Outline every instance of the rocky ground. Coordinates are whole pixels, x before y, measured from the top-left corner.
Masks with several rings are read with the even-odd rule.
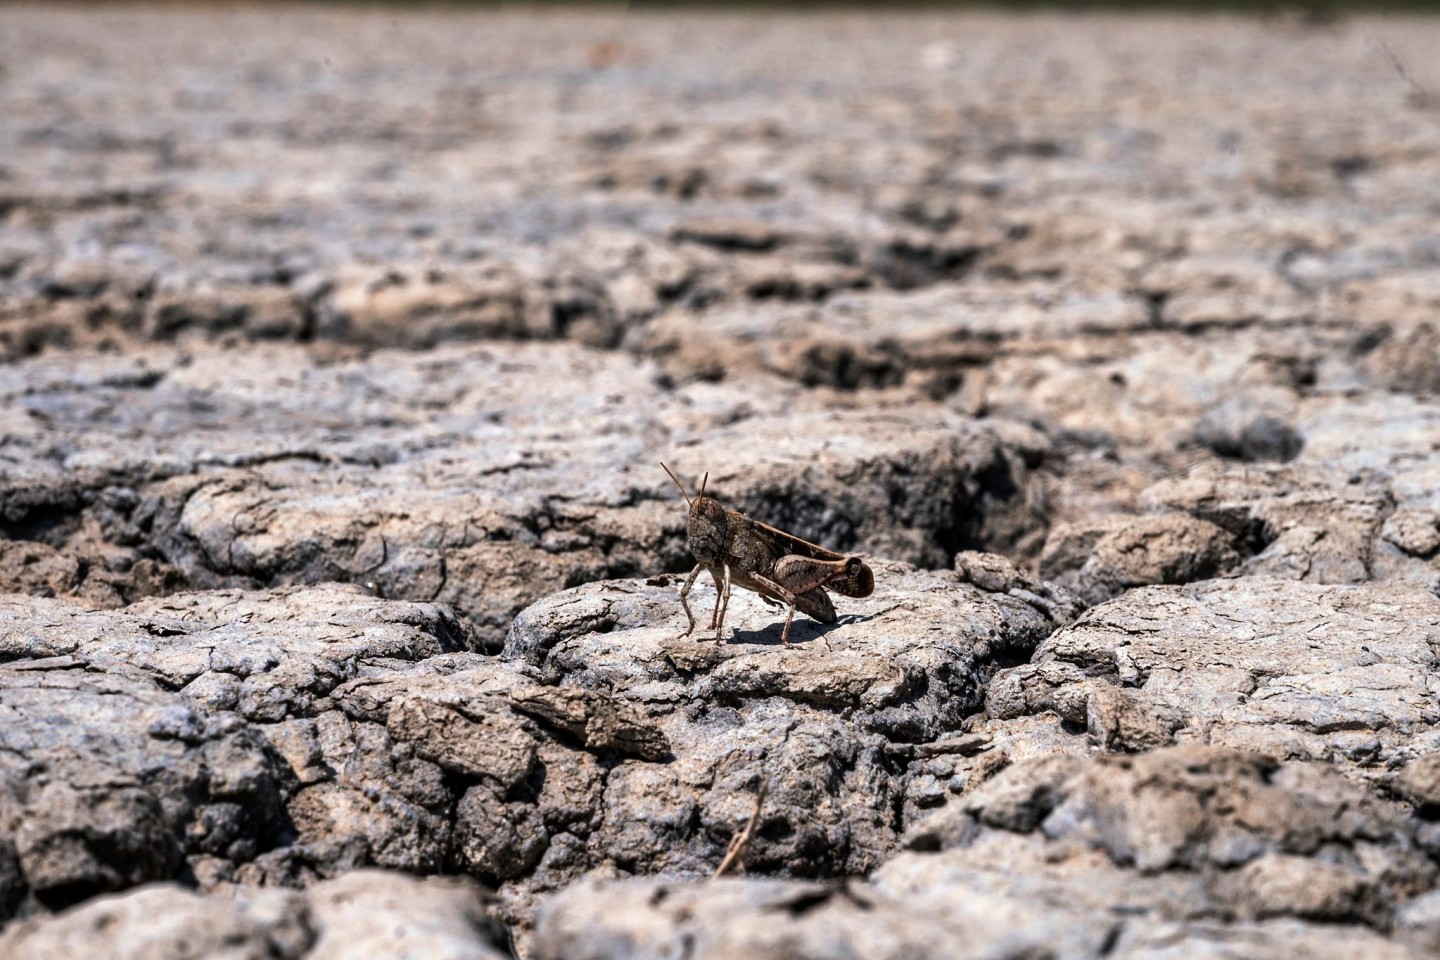
[[[1422,957],[1440,949],[1440,126],[1439,20],[957,14],[655,14],[261,7],[4,6],[0,24],[0,956],[21,957],[1005,958]],[[837,601],[838,624],[798,618],[786,648],[775,609],[737,593],[722,636],[684,633],[685,508],[659,461],[732,506],[872,564],[875,594]],[[748,838],[727,877],[710,879],[738,836]],[[703,618],[715,596],[707,577],[692,596]]]

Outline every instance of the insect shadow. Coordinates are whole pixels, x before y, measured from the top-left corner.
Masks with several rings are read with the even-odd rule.
[[[823,623],[811,621],[794,624],[789,635],[789,644],[794,645],[822,639],[828,634],[839,628],[849,624],[866,622],[875,618],[878,614],[856,615],[843,616],[833,623]],[[745,644],[772,646],[782,645],[781,636],[783,632],[782,625],[777,624],[754,630],[739,629],[734,632],[727,642],[732,645]]]

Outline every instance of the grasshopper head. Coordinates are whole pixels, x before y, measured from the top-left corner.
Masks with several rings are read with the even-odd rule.
[[[725,546],[728,541],[728,514],[716,499],[705,496],[708,472],[702,481],[699,492],[692,499],[677,476],[662,461],[661,465],[689,506],[688,529],[688,545],[697,561],[707,564],[724,562]]]
[[[708,564],[723,562],[726,544],[728,540],[728,520],[727,513],[721,504],[713,498],[699,495],[692,501],[688,522],[688,544],[697,561]]]

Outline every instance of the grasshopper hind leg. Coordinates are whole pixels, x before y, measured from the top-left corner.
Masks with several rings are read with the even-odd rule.
[[[819,623],[828,624],[836,623],[838,619],[832,601],[824,588],[815,587],[809,590],[794,595],[794,603],[789,605],[786,623],[782,631],[782,643],[788,647],[788,633],[795,613],[797,609]]]
[[[721,576],[714,575],[712,570],[712,577],[714,581],[716,589],[715,599],[711,617],[708,628],[712,630],[717,629],[721,618],[721,610],[723,598],[723,586]]]
[[[723,625],[727,612],[732,587],[730,566],[726,564],[723,571],[723,581],[717,577],[716,613],[712,625],[715,630],[715,638],[718,642],[722,636]]]

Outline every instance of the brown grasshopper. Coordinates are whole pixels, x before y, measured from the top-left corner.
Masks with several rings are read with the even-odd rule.
[[[717,585],[717,598],[710,625],[719,641],[733,585],[753,591],[772,606],[789,606],[781,642],[788,647],[788,633],[797,608],[815,620],[829,625],[838,619],[826,587],[848,597],[865,598],[874,591],[873,571],[857,556],[844,556],[723,507],[718,501],[705,495],[708,473],[702,481],[698,494],[692,499],[674,473],[661,463],[689,506],[688,544],[697,562],[680,591],[680,599],[690,625],[682,636],[691,634],[697,624],[686,598],[701,570],[708,570]]]

